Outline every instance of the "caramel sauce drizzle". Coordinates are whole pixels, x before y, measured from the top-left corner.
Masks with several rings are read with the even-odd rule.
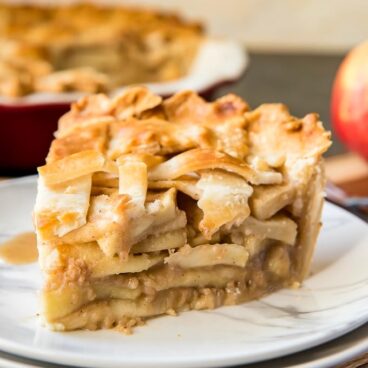
[[[17,265],[32,263],[37,261],[38,255],[36,239],[35,233],[31,232],[25,232],[20,234],[19,234],[1,244],[0,245],[0,258],[7,263]]]

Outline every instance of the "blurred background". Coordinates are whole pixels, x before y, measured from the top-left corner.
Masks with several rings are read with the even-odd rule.
[[[347,51],[355,45],[365,40],[368,34],[368,2],[364,0],[297,0],[228,0],[224,1],[200,0],[93,0],[89,3],[118,5],[145,6],[156,9],[164,9],[182,14],[188,19],[202,21],[205,25],[209,35],[220,36],[227,36],[244,42],[250,50],[267,52],[271,51],[327,53],[342,53]],[[54,5],[59,4],[69,4],[81,2],[74,0],[17,0],[12,0],[7,3],[17,4],[21,3]]]

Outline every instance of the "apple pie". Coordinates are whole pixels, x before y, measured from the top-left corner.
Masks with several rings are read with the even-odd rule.
[[[188,73],[203,37],[202,27],[197,23],[185,21],[173,14],[166,14],[149,10],[119,7],[107,7],[89,4],[62,6],[11,5],[0,4],[0,95],[11,97],[23,96],[35,92],[56,92],[81,91],[91,93],[110,90],[126,84],[161,81],[176,79]]]
[[[322,155],[330,145],[330,134],[324,130],[317,114],[308,114],[303,119],[293,118],[283,104],[264,104],[253,110],[238,96],[230,94],[208,103],[192,91],[182,91],[165,100],[142,87],[134,87],[112,99],[102,94],[86,97],[73,104],[70,111],[62,117],[44,166],[39,167],[38,191],[34,214],[34,220],[38,238],[39,260],[45,279],[42,295],[43,317],[52,328],[58,330],[95,329],[114,327],[129,328],[150,317],[184,311],[216,308],[223,305],[232,305],[258,298],[284,287],[297,287],[307,275],[321,224],[324,178]]]

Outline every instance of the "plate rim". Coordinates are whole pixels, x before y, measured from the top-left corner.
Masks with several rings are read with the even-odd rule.
[[[253,355],[247,357],[247,363],[244,363],[244,356],[238,353],[236,354],[232,353],[218,357],[198,357],[193,360],[187,358],[176,361],[171,358],[153,362],[147,358],[138,360],[130,360],[125,362],[103,358],[96,362],[95,357],[85,357],[81,362],[81,355],[71,352],[65,352],[62,357],[59,350],[48,350],[21,345],[18,343],[0,337],[1,350],[8,352],[14,355],[50,363],[70,365],[78,365],[82,367],[90,367],[97,363],[99,366],[112,367],[116,367],[122,364],[127,364],[131,367],[142,367],[142,364],[146,367],[152,368],[157,367],[161,368],[174,366],[178,368],[185,367],[215,367],[255,363],[275,358],[284,357],[290,354],[297,353],[336,339],[354,330],[368,322],[368,315],[353,322],[340,327],[339,331],[332,334],[328,332],[316,334],[313,334],[313,339],[309,338],[291,346],[287,346],[280,349],[270,351],[261,357]],[[24,177],[4,180],[0,182],[0,188],[23,184],[36,184],[37,174]],[[338,206],[330,202],[326,202],[326,206],[330,206],[336,210],[344,213],[358,221],[363,226],[368,230],[368,225],[365,221],[349,211]],[[53,360],[54,354],[58,354],[57,361]]]
[[[331,367],[331,364],[341,364],[368,351],[368,335],[361,339],[359,338],[358,342],[351,346],[343,350],[341,350],[313,360],[308,362],[303,362],[293,363],[290,365],[286,362],[289,368],[324,368]],[[60,367],[60,364],[42,360],[29,358],[23,356],[0,350],[0,364],[4,359],[5,363],[8,360],[12,362],[13,360],[18,364],[38,364],[51,364],[50,368],[55,367],[56,368]],[[318,349],[324,349],[327,344],[331,344],[334,340],[317,346],[309,350]],[[349,335],[354,332],[351,332],[337,339],[349,338]],[[295,353],[291,355],[300,355],[309,351],[308,350]],[[368,329],[368,322],[360,327],[360,328],[364,327]],[[289,358],[289,356],[284,356],[279,358],[284,360]],[[270,364],[272,360],[262,361],[266,364]],[[250,368],[254,365],[251,362]],[[82,367],[74,366],[77,368],[84,368]],[[27,360],[26,362],[22,362],[22,360]]]

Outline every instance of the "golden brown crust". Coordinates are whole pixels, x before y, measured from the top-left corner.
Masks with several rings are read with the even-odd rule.
[[[69,134],[64,137],[62,136],[52,142],[49,153],[45,162],[50,163],[71,155],[78,152],[93,150],[99,152],[104,152],[108,133],[106,124],[102,123],[103,124],[96,124],[87,129],[83,129],[83,127],[79,127]]]
[[[249,140],[252,154],[263,157],[271,156],[277,153],[286,156],[289,160],[293,161],[298,158],[312,157],[318,159],[328,148],[331,144],[330,133],[325,131],[321,122],[317,114],[308,114],[302,119],[298,119],[290,115],[286,106],[281,104],[264,104],[253,111],[245,115],[249,125]]]
[[[143,87],[135,87],[129,89],[118,97],[110,99],[101,94],[83,98],[72,105],[71,111],[60,118],[57,137],[68,135],[75,129],[90,129],[90,126],[108,124],[110,132],[111,139],[107,146],[110,158],[116,158],[121,154],[139,151],[147,152],[153,154],[170,154],[198,147],[205,148],[213,148],[243,160],[248,153],[247,122],[244,113],[248,108],[247,104],[238,97],[231,94],[223,97],[212,103],[208,103],[191,91],[181,92],[163,101]]]
[[[221,180],[209,181],[202,187],[207,170],[217,170],[227,175],[234,175],[253,185],[289,183],[291,195],[286,200],[282,199],[285,195],[278,190],[268,200],[271,207],[265,213],[274,213],[292,201],[293,212],[296,216],[301,209],[295,198],[302,198],[315,165],[330,144],[329,133],[325,132],[316,115],[311,114],[302,119],[293,118],[282,104],[264,105],[253,111],[248,111],[248,105],[236,96],[230,94],[210,104],[192,92],[184,91],[164,100],[142,87],[133,87],[112,100],[102,95],[88,96],[73,104],[71,111],[61,118],[56,138],[51,146],[46,165],[39,168],[44,184],[51,186],[76,179],[82,175],[98,174],[102,184],[93,184],[92,193],[128,195],[137,208],[144,204],[147,188],[164,188],[175,187],[197,200],[205,214],[201,229],[205,237],[210,237],[222,225],[233,221],[239,223],[240,219],[249,215],[249,209],[245,212],[235,206],[226,208],[234,200],[247,202],[251,192],[241,191],[237,194],[224,194],[222,208],[211,204],[213,193],[204,189],[208,185],[223,191]],[[235,130],[225,130],[229,126],[233,127],[234,120],[243,142],[240,146],[231,141]],[[211,212],[233,214],[225,221],[215,220]],[[141,188],[138,193],[138,186],[129,190],[134,176],[138,180],[138,171]],[[254,206],[256,197],[250,201],[256,216],[266,219]],[[277,162],[271,159],[275,154],[285,157]],[[124,183],[124,175],[132,179]],[[112,175],[107,184],[105,175]],[[152,116],[146,119],[148,110]],[[162,118],[156,118],[154,114],[159,114]],[[228,184],[237,182],[229,179]],[[276,202],[281,205],[275,210]],[[46,214],[39,214],[40,219]]]

